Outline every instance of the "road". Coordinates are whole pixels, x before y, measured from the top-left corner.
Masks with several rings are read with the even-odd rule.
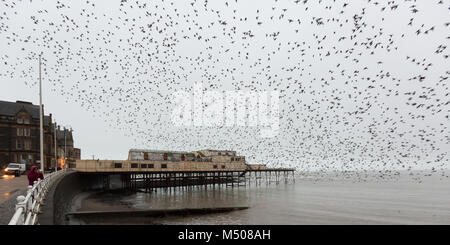
[[[15,177],[11,175],[1,175],[0,178],[0,225],[6,225],[9,221],[14,212],[16,201],[16,197],[19,195],[23,195],[26,191],[28,183],[27,176],[22,174],[20,177]]]
[[[0,204],[12,197],[18,195],[16,194],[23,193],[27,188],[28,182],[27,177],[26,175],[22,175],[19,177],[15,177],[12,175],[3,175],[1,176],[0,177]]]

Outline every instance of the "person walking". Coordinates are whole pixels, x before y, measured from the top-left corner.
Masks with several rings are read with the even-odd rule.
[[[29,185],[32,186],[34,185],[34,181],[38,181],[38,179],[44,180],[44,177],[42,173],[37,166],[32,166],[30,172],[28,174]]]

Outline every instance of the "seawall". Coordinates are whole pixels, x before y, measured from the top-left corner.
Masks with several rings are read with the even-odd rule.
[[[48,192],[45,202],[45,206],[42,207],[42,214],[39,215],[39,224],[44,225],[61,225],[68,224],[65,218],[66,214],[72,211],[74,197],[81,192],[102,188],[102,179],[100,176],[92,175],[84,175],[74,171],[70,171],[57,181]]]

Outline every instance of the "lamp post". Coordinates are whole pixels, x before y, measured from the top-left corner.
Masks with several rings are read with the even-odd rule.
[[[42,172],[44,172],[44,155],[43,150],[44,152],[43,137],[43,115],[42,96],[42,84],[41,65],[41,54],[39,54],[39,86],[40,106],[40,167]]]
[[[65,127],[63,128],[64,132],[64,155],[63,160],[64,158],[64,164],[63,168],[65,168],[66,162],[66,129]]]
[[[57,170],[58,163],[57,152],[57,137],[56,133],[57,135],[56,127],[57,129],[56,125],[56,121],[54,124],[54,142],[55,158],[55,173]]]

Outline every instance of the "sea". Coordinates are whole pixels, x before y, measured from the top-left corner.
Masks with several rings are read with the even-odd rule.
[[[304,173],[276,182],[265,181],[264,177],[257,179],[248,179],[245,186],[206,186],[196,186],[185,188],[163,188],[155,189],[151,192],[109,191],[94,191],[81,193],[74,200],[72,212],[132,211],[198,208],[247,207],[247,209],[220,213],[185,215],[168,215],[160,217],[116,217],[112,215],[107,218],[72,218],[69,224],[80,224],[95,225],[99,224],[132,225],[138,224],[157,225],[298,225],[346,224],[450,224],[450,181],[449,172],[429,174],[420,171],[410,172],[406,171],[389,174],[383,173]]]

